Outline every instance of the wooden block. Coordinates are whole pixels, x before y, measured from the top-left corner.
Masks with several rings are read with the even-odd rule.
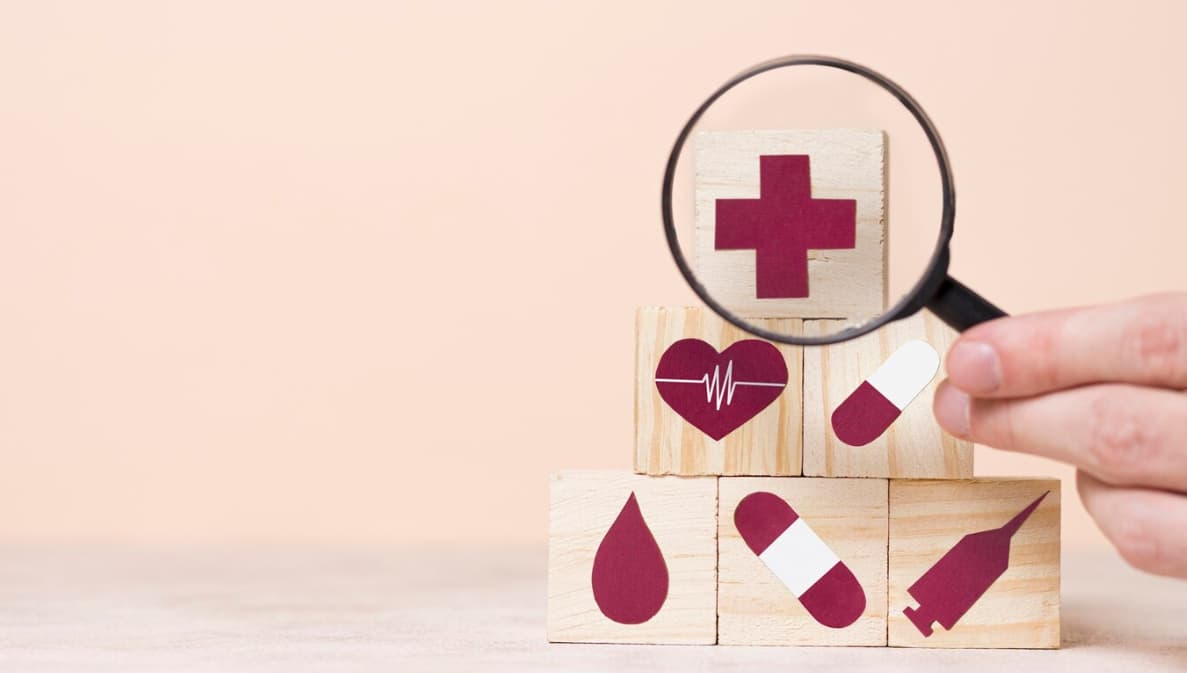
[[[806,476],[918,478],[968,478],[973,476],[973,447],[970,442],[953,437],[942,430],[934,418],[932,404],[936,387],[944,377],[943,363],[931,382],[880,437],[863,446],[850,446],[838,439],[831,422],[832,415],[839,405],[904,344],[912,340],[921,340],[931,345],[943,359],[956,336],[955,332],[932,314],[922,311],[913,317],[891,323],[870,334],[851,340],[827,346],[804,348],[804,449],[803,472]],[[806,321],[804,328],[806,335],[818,335],[830,329],[823,321]]]
[[[894,480],[890,482],[889,613],[889,642],[890,646],[953,648],[1057,648],[1060,644],[1060,481],[1053,479],[983,479],[967,480]],[[916,612],[916,620],[926,626],[934,616],[940,620],[927,637],[903,611],[909,608]],[[1020,525],[1011,537],[1007,531],[966,538],[969,534],[1000,529],[1017,517]],[[1046,492],[1046,496],[1027,517],[1025,510]],[[975,600],[961,617],[960,610]],[[962,590],[970,599],[959,600]]]
[[[685,339],[700,339],[720,353],[737,342],[756,338],[726,322],[706,308],[684,308],[640,308],[637,314],[636,389],[635,427],[636,431],[635,472],[652,474],[707,475],[797,475],[801,473],[801,417],[802,351],[800,347],[771,344],[786,366],[786,386],[770,404],[719,440],[689,422],[662,397],[657,379],[657,369],[664,355],[675,342]],[[714,392],[729,392],[724,380],[728,373],[736,384],[741,379],[730,371],[727,357],[717,363],[704,361],[704,368],[686,372],[688,393],[704,399],[690,402],[695,413],[737,421],[745,417],[744,404],[772,388],[737,386],[734,399],[722,398],[720,410],[715,405]],[[759,321],[768,329],[798,334],[803,325],[796,319]],[[777,367],[764,366],[748,375],[768,382],[780,380]],[[718,385],[707,392],[717,365]],[[707,383],[697,379],[709,375]]]
[[[665,644],[713,644],[716,640],[716,537],[717,487],[715,478],[647,477],[622,472],[574,471],[550,476],[550,507],[547,619],[548,640],[552,642],[599,642]],[[641,623],[619,623],[606,616],[606,609],[621,619],[623,612],[614,612],[626,589],[628,599],[657,590],[653,572],[641,572],[653,558],[635,527],[617,528],[619,544],[602,544],[615,521],[630,523],[630,516],[620,517],[632,493],[646,526],[666,566],[667,590]],[[610,580],[643,576],[642,587],[613,583],[596,601],[594,590],[595,556],[608,563],[629,564],[625,573],[622,565],[604,567]],[[622,539],[630,543],[624,551]]]
[[[884,215],[884,132],[873,130],[834,129],[818,130],[705,131],[695,136],[695,243],[697,276],[716,299],[739,316],[783,318],[843,318],[860,320],[880,314],[886,308],[886,223]],[[809,160],[811,198],[823,203],[822,199],[855,200],[856,233],[849,249],[807,249],[808,294],[799,298],[758,298],[756,279],[756,253],[754,249],[717,249],[717,199],[758,199],[760,195],[760,156],[807,155]],[[773,252],[777,264],[795,263],[806,251],[781,249]]]
[[[855,645],[874,646],[886,644],[887,552],[888,481],[875,479],[747,478],[720,478],[719,483],[719,531],[718,640],[722,644],[781,645]],[[852,572],[864,593],[865,607],[848,626],[837,628],[822,625],[764,561],[747,545],[735,522],[735,511],[742,500],[755,492],[769,492],[784,500]],[[797,556],[791,560],[801,569],[811,568],[813,563]]]

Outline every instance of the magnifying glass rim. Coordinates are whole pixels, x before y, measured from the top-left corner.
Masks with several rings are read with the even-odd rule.
[[[926,291],[935,287],[935,279],[947,273],[948,247],[953,232],[955,196],[951,169],[947,154],[937,129],[917,101],[899,85],[883,75],[869,68],[847,60],[822,55],[789,55],[760,63],[735,75],[701,103],[680,131],[669,156],[664,173],[661,208],[665,232],[669,248],[678,268],[686,281],[701,300],[723,319],[743,330],[767,340],[794,345],[823,345],[840,342],[872,332],[888,322],[912,315],[927,302]],[[925,133],[936,159],[941,178],[942,198],[941,230],[927,268],[913,288],[892,307],[870,321],[823,336],[791,336],[763,329],[736,316],[713,298],[693,273],[679,245],[672,209],[672,192],[677,164],[687,140],[693,129],[710,106],[726,93],[743,82],[768,71],[798,65],[815,65],[838,69],[858,75],[877,85],[895,97],[912,115]]]

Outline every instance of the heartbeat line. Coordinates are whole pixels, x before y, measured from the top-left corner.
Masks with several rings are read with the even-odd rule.
[[[745,381],[734,381],[732,372],[733,366],[733,361],[729,360],[724,377],[720,376],[720,365],[715,365],[712,375],[707,373],[699,379],[655,378],[656,383],[700,384],[705,386],[707,403],[715,403],[716,410],[720,411],[723,400],[727,406],[731,404],[736,388],[740,386],[765,387],[785,387],[786,383],[780,383]]]

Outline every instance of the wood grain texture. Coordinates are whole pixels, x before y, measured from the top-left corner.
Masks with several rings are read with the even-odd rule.
[[[890,484],[889,606],[888,635],[890,646],[946,648],[1055,648],[1060,647],[1060,482],[1056,479],[984,479],[966,480],[892,480]],[[938,625],[931,636],[925,638],[903,613],[905,607],[918,605],[907,590],[966,534],[999,528],[1046,491],[1051,492],[1011,539],[1008,568],[948,632]]]
[[[720,644],[780,645],[854,645],[873,646],[886,645],[888,481],[873,479],[761,478],[727,477],[719,479],[719,532],[718,639]],[[812,528],[852,571],[865,590],[867,602],[863,615],[850,626],[836,630],[819,624],[743,540],[734,524],[734,511],[743,497],[762,490],[782,497]]]
[[[780,397],[747,422],[720,440],[715,440],[687,422],[667,405],[658,392],[654,378],[659,359],[671,343],[684,338],[700,338],[720,351],[737,341],[756,338],[722,320],[710,310],[698,307],[639,308],[636,321],[635,472],[650,474],[707,475],[799,475],[801,471],[802,366],[803,348],[774,344],[783,355],[788,371],[788,383]],[[803,326],[797,319],[758,321],[768,329],[798,334]]]
[[[715,478],[647,477],[622,472],[574,471],[551,475],[550,482],[547,624],[549,642],[596,642],[674,644],[713,644],[716,640],[716,540],[717,486]],[[669,576],[669,593],[659,612],[647,622],[634,625],[619,624],[605,617],[594,600],[591,585],[592,563],[599,544],[632,492],[636,495],[642,514],[666,560]]]
[[[803,472],[805,476],[919,478],[968,478],[973,476],[973,445],[969,442],[943,432],[931,412],[935,389],[944,377],[944,363],[935,377],[882,436],[865,446],[852,447],[837,439],[831,424],[832,412],[900,346],[913,339],[923,340],[933,346],[943,359],[957,334],[927,310],[912,317],[891,323],[870,334],[848,341],[827,346],[806,348],[804,355],[804,449]],[[819,335],[834,328],[823,321],[805,321],[805,335]]]
[[[885,172],[884,133],[876,130],[833,129],[809,130],[704,131],[695,135],[695,262],[698,277],[718,301],[738,315],[748,317],[799,318],[839,318],[861,322],[882,312],[886,304],[886,223],[884,213]],[[811,188],[814,199],[856,199],[856,247],[851,249],[809,251],[809,297],[798,299],[757,299],[755,283],[755,253],[750,250],[715,250],[716,200],[720,198],[759,198],[759,156],[764,155],[804,155],[810,156]]]

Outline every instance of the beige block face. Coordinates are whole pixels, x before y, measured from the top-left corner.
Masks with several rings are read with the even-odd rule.
[[[845,399],[901,346],[911,340],[921,340],[931,345],[943,359],[958,334],[929,312],[922,311],[912,317],[887,324],[874,332],[855,339],[831,345],[804,348],[804,451],[803,472],[805,476],[917,478],[969,478],[973,476],[973,445],[944,432],[933,417],[932,404],[936,388],[943,379],[945,370],[943,362],[934,378],[880,437],[865,446],[852,447],[839,440],[831,424],[832,414]],[[823,321],[807,321],[804,326],[806,335],[819,335],[832,329]]]
[[[697,276],[715,298],[738,316],[785,318],[841,318],[861,322],[882,312],[886,304],[886,223],[884,215],[884,133],[876,130],[811,130],[706,131],[695,135],[695,263]],[[808,254],[809,296],[804,298],[757,299],[755,279],[756,266],[754,250],[715,250],[716,199],[757,199],[760,195],[760,155],[809,155],[812,198],[856,200],[856,246],[851,249],[810,250]]]
[[[887,480],[866,479],[750,478],[721,478],[719,484],[719,534],[718,638],[720,644],[773,645],[846,645],[873,646],[886,645],[887,553]],[[823,626],[814,619],[796,597],[748,546],[736,528],[733,514],[739,502],[749,494],[763,491],[781,496],[852,571],[865,592],[866,607],[861,617],[849,626],[837,629]]]
[[[713,644],[716,640],[716,540],[717,482],[716,478],[646,477],[621,472],[575,471],[551,475],[548,571],[547,627],[549,642],[584,642],[674,644]],[[632,625],[616,623],[604,615],[594,598],[591,581],[596,550],[633,492],[641,512],[665,560],[669,577],[668,596],[657,613],[645,622]]]
[[[685,420],[659,394],[655,380],[656,369],[663,354],[676,341],[688,338],[701,339],[720,352],[738,341],[756,338],[721,319],[709,309],[694,307],[649,308],[638,309],[636,329],[635,472],[649,474],[706,475],[799,475],[801,471],[802,366],[803,348],[773,343],[782,355],[788,371],[787,385],[776,399],[756,415],[721,439],[716,440]],[[803,326],[799,320],[759,320],[768,329],[798,334]]]
[[[888,637],[890,646],[949,648],[1057,648],[1060,644],[1060,482],[1054,479],[978,479],[974,480],[895,480],[890,482],[890,520]],[[904,614],[904,609],[925,607],[907,591],[967,534],[1000,528],[1047,490],[1049,494],[1010,538],[1007,568],[955,624],[949,632],[937,623],[931,636],[925,637]]]

